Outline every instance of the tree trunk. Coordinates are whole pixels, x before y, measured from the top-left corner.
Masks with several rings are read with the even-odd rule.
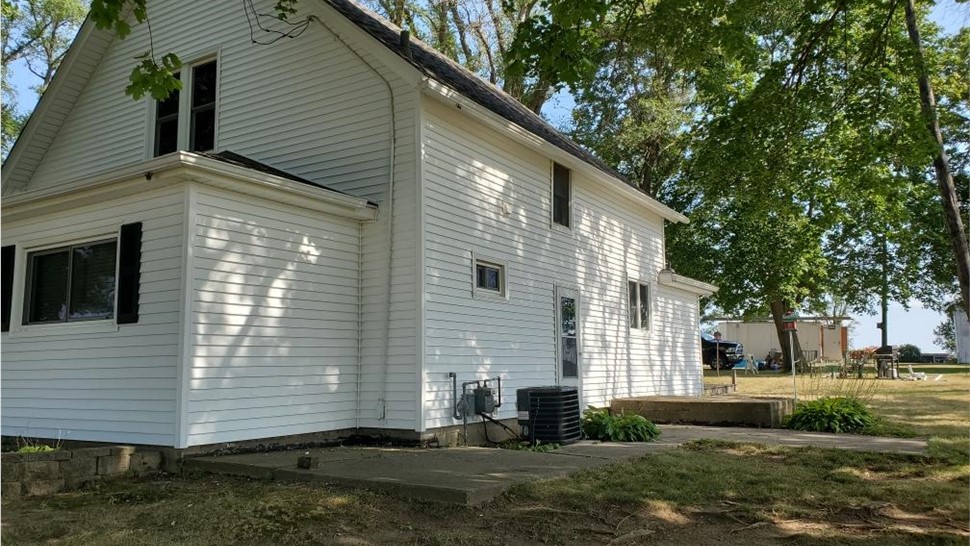
[[[770,305],[772,317],[775,327],[782,353],[783,371],[790,372],[792,364],[791,360],[792,350],[792,345],[790,339],[794,341],[794,352],[796,361],[801,357],[801,347],[797,332],[790,336],[788,332],[784,330],[784,324],[782,319],[789,309],[788,305],[783,300],[773,300]]]
[[[937,152],[933,159],[933,163],[940,193],[942,198],[948,233],[955,254],[958,278],[964,310],[970,318],[970,249],[960,213],[958,200],[939,126],[934,95],[924,59],[913,0],[907,0],[905,11],[908,32],[911,42],[915,45],[921,110],[927,128],[937,148]]]

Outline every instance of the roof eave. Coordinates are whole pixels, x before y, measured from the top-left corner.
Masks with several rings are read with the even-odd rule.
[[[9,220],[19,215],[39,211],[51,201],[67,200],[82,192],[95,193],[100,201],[133,193],[127,186],[133,181],[141,180],[153,187],[158,187],[172,182],[176,179],[188,180],[327,213],[363,221],[374,221],[377,216],[377,207],[365,199],[350,196],[328,189],[310,185],[201,156],[188,152],[181,151],[118,168],[76,181],[69,185],[24,192],[3,199],[2,208],[5,219]],[[172,173],[177,176],[165,176]]]
[[[658,275],[658,282],[660,285],[672,287],[706,297],[712,295],[718,291],[718,287],[692,278],[677,274],[668,269],[660,271]]]

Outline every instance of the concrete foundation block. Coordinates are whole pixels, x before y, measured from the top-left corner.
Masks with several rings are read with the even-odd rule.
[[[57,479],[41,480],[32,480],[24,483],[25,492],[27,496],[49,496],[64,490],[65,481],[62,477]]]
[[[48,480],[57,478],[59,475],[59,461],[47,460],[49,461],[36,461],[24,463],[26,470],[26,479],[31,480]]]
[[[0,479],[4,482],[19,482],[26,476],[26,468],[25,463],[21,460],[3,460],[0,464]]]
[[[144,451],[135,453],[130,456],[129,467],[129,472],[136,474],[143,474],[153,472],[159,470],[162,465],[162,453],[155,451]]]
[[[103,476],[107,476],[123,474],[129,470],[130,455],[110,455],[97,458],[97,473]]]
[[[66,451],[58,450],[60,451],[55,451],[32,453],[27,453],[21,454],[27,462],[56,461],[69,460],[72,455],[70,451]]]
[[[80,456],[75,452],[75,457],[70,460],[60,462],[60,470],[63,477],[67,479],[86,476],[93,476],[98,474],[98,457],[88,456]]]

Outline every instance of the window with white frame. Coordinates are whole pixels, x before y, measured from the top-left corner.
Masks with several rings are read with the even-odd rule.
[[[176,89],[164,100],[156,102],[155,109],[154,144],[154,156],[159,156],[182,149],[193,151],[208,151],[214,149],[216,132],[216,120],[217,84],[218,66],[215,60],[197,64],[175,75],[176,79],[181,79],[183,88],[189,90],[188,102],[183,106],[181,93]],[[180,117],[185,119],[180,124]]]
[[[569,169],[557,163],[553,163],[552,198],[552,217],[554,224],[560,225],[569,228],[571,225],[571,174]]]
[[[27,267],[24,324],[50,323],[108,319],[114,318],[117,253],[117,239],[110,239],[83,243],[27,253]]]
[[[496,261],[484,259],[475,259],[475,281],[474,290],[475,294],[492,295],[504,297],[507,295],[506,284],[506,268],[505,264]]]
[[[629,323],[631,329],[646,330],[650,328],[651,313],[650,296],[650,288],[648,284],[632,280],[628,282],[628,301]]]
[[[18,326],[105,321],[111,321],[113,325],[134,324],[139,321],[139,306],[142,222],[122,224],[117,233],[54,245],[28,247],[19,253],[17,244],[2,246],[2,274],[0,278],[0,312],[2,319],[0,331],[11,331],[13,301],[15,268],[22,268],[24,275],[21,322]]]

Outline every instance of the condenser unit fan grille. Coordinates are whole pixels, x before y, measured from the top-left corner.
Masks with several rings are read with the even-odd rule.
[[[578,441],[581,437],[579,394],[575,387],[554,386],[550,387],[533,387],[517,389],[517,409],[519,416],[519,422],[525,436],[534,442],[568,444]]]

